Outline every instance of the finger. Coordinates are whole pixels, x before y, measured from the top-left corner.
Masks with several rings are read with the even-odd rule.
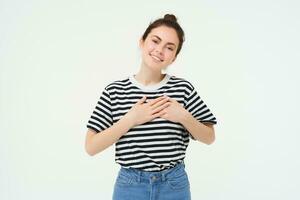
[[[155,99],[153,99],[149,101],[147,101],[148,105],[151,105],[149,106],[153,108],[151,109],[154,109],[161,105],[170,100],[170,97],[169,97],[165,95],[158,97]]]
[[[170,102],[174,102],[176,100],[170,97],[168,97],[168,99]]]
[[[160,117],[166,113],[163,112],[160,112],[156,113],[152,115],[152,119],[159,117]]]
[[[142,97],[142,98],[138,100],[137,104],[141,104],[144,103],[147,97],[145,96]]]
[[[160,106],[164,104],[169,101],[169,97],[167,97],[157,102],[151,106],[153,110],[154,109],[155,109]]]
[[[161,111],[154,114],[155,117],[165,117],[167,113],[164,109],[162,110]]]
[[[162,110],[166,108],[170,105],[170,102],[165,102],[165,103],[156,108],[152,111],[152,113],[156,113],[161,111]]]
[[[166,98],[165,96],[160,96],[162,97],[159,97],[148,102],[150,106]]]

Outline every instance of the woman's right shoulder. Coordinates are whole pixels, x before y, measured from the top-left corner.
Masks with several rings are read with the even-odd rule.
[[[129,84],[129,76],[125,76],[123,77],[122,77],[118,79],[113,80],[106,84],[104,88],[106,89],[104,90],[110,90],[117,87],[123,87]]]

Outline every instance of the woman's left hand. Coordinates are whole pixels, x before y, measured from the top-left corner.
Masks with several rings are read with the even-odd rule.
[[[169,99],[167,103],[168,105],[167,107],[160,111],[162,114],[160,117],[167,120],[174,122],[180,123],[186,116],[188,113],[188,111],[179,103],[176,100],[169,97],[168,97]]]

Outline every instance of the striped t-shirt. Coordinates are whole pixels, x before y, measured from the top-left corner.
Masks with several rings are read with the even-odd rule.
[[[217,120],[210,110],[200,97],[192,84],[188,81],[182,78],[177,77],[173,75],[165,74],[164,78],[158,84],[147,86],[143,85],[136,80],[133,74],[123,79],[115,81],[109,84],[104,88],[96,105],[87,123],[87,128],[94,130],[98,133],[110,127],[126,114],[135,103],[145,95],[147,96],[146,101],[165,95],[174,99],[193,115],[198,121],[216,124]],[[184,161],[186,150],[190,141],[190,137],[194,140],[192,136],[180,123],[176,123],[159,117],[147,122],[133,127],[115,143],[115,162],[126,168],[135,168],[147,171],[159,171],[170,168]]]

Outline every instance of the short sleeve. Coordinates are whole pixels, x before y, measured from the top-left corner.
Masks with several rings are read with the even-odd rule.
[[[110,95],[107,89],[108,88],[105,88],[100,96],[100,97],[88,121],[86,127],[95,131],[98,133],[108,128],[113,125],[112,111],[111,106],[111,100]]]
[[[217,120],[213,113],[211,111],[203,101],[196,90],[193,88],[191,92],[187,98],[186,99],[185,105],[185,109],[191,113],[193,117],[195,117],[198,121],[202,123],[206,123],[217,124]],[[192,135],[189,132],[189,134],[193,140],[194,139]]]

